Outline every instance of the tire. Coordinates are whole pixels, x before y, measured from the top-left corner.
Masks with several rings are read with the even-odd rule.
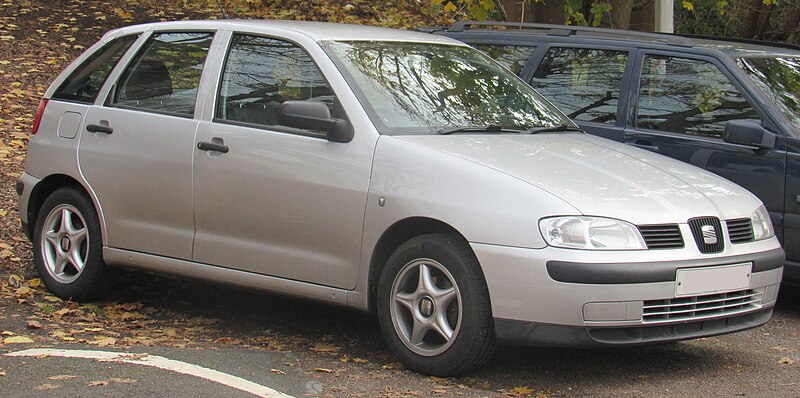
[[[496,345],[489,293],[480,267],[477,260],[463,239],[454,235],[436,234],[415,237],[402,244],[390,257],[382,273],[378,287],[377,306],[379,320],[384,337],[391,350],[411,369],[424,374],[445,377],[471,371],[485,364],[494,352]]]
[[[91,201],[84,193],[74,188],[62,188],[53,192],[44,202],[37,216],[33,237],[34,261],[40,277],[50,292],[64,300],[83,301],[90,301],[100,297],[110,290],[113,278],[113,270],[106,266],[102,258],[102,244],[99,219]]]

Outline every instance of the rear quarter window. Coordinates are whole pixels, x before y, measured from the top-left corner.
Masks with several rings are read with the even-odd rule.
[[[94,102],[105,81],[122,56],[138,37],[138,34],[114,39],[91,55],[73,71],[54,93],[51,98],[90,104]]]

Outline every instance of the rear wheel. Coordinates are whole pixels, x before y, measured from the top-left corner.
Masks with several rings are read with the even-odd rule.
[[[52,193],[45,201],[37,217],[33,238],[35,263],[40,276],[49,290],[58,297],[67,300],[87,301],[99,297],[109,289],[113,272],[103,263],[99,221],[92,203],[86,195],[74,188],[62,188]]]
[[[496,347],[488,290],[478,263],[468,246],[458,236],[437,234],[415,237],[401,245],[389,259],[381,277],[378,289],[377,307],[382,330],[388,344],[398,357],[412,369],[423,373],[440,376],[449,376],[478,368],[488,360]]]

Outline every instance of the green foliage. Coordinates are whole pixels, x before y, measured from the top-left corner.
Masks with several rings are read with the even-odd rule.
[[[433,4],[442,6],[442,10],[452,14],[453,18],[466,17],[467,19],[482,20],[498,19],[498,16],[502,16],[502,12],[499,8],[502,6],[495,0],[431,0]]]
[[[588,22],[581,11],[583,4],[583,0],[567,0],[565,3],[565,13],[567,17],[565,24],[574,24],[578,26],[588,26]]]
[[[592,26],[599,27],[601,24],[603,16],[610,13],[612,10],[611,4],[604,2],[596,2],[591,5],[590,12],[592,16]]]

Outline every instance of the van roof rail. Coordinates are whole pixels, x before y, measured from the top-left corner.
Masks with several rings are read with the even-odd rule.
[[[687,47],[691,47],[695,44],[688,38],[681,36],[661,33],[643,32],[579,26],[512,22],[486,21],[458,21],[451,25],[447,30],[449,32],[462,32],[470,30],[472,26],[485,27],[503,27],[542,31],[551,36],[613,36],[628,40],[655,41],[666,44]]]

